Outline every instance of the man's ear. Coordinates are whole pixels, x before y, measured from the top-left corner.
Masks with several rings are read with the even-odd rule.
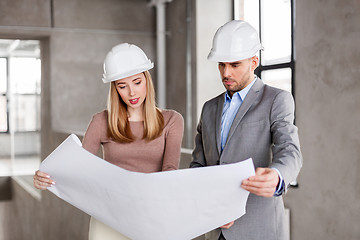
[[[257,56],[253,56],[251,59],[251,64],[250,62],[251,70],[254,71],[258,66],[259,62],[259,58]]]

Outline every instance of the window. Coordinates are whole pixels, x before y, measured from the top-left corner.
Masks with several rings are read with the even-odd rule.
[[[40,53],[40,42],[35,40],[0,39],[0,176],[10,176],[32,174],[38,167],[40,160],[40,130],[41,126],[40,121],[41,68]]]
[[[240,19],[249,22],[252,26],[256,28],[260,36],[261,42],[264,48],[264,51],[260,51],[259,55],[260,59],[260,63],[255,72],[266,84],[288,91],[294,95],[294,73],[295,67],[294,62],[295,58],[294,53],[294,18],[294,12],[295,0],[274,0],[270,1],[266,0],[234,0],[234,19]],[[297,181],[290,183],[291,186],[298,187]]]
[[[40,127],[40,111],[41,73],[40,48],[40,43],[36,40],[24,40],[0,39],[0,133],[9,133],[10,131],[19,132],[39,131]]]
[[[14,117],[11,124],[15,131],[38,131],[40,128],[40,82],[41,74],[40,76],[41,64],[40,59],[32,57],[9,57],[7,58],[0,58],[0,132],[9,132],[9,113],[8,109],[10,109],[9,102],[11,102],[11,113]],[[7,69],[9,69],[9,75],[7,70]]]
[[[293,7],[294,5],[294,0],[274,0],[270,1],[262,0],[234,0],[234,18],[244,20],[248,22],[258,30],[264,51],[260,51],[260,64],[256,71],[256,73],[266,84],[292,92],[294,79],[294,41],[293,37],[294,15]]]
[[[8,132],[8,126],[7,99],[7,94],[6,96],[7,90],[7,59],[5,58],[0,58],[0,117],[0,132]]]
[[[291,68],[279,68],[275,69],[262,71],[261,76],[262,79],[265,79],[266,83],[271,86],[274,86],[281,89],[291,92],[292,86],[291,82],[292,70]]]
[[[10,80],[10,85],[12,96],[12,104],[11,110],[14,117],[12,118],[13,130],[17,132],[36,131],[40,130],[40,84],[41,72],[40,74],[41,66],[40,59],[31,57],[16,57],[10,59],[10,66],[9,70]]]

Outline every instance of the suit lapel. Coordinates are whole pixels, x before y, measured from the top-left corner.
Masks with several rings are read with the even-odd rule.
[[[262,81],[258,78],[252,87],[249,91],[239,109],[234,119],[230,129],[229,132],[226,142],[227,143],[233,134],[236,128],[239,124],[249,109],[254,103],[257,98],[258,98],[260,90],[262,89],[264,85]],[[226,143],[225,146],[226,148]]]
[[[217,147],[219,155],[220,155],[221,151],[221,124],[222,114],[224,103],[225,93],[224,93],[219,96],[217,104],[216,117],[216,134],[216,139]]]

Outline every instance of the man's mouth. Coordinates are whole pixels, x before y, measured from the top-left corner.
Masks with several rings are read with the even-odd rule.
[[[226,85],[232,85],[233,83],[233,81],[229,80],[223,80],[223,83]]]

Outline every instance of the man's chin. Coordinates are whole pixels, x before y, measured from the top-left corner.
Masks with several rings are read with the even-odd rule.
[[[238,87],[233,87],[225,86],[226,90],[232,92],[237,92],[241,90],[241,89],[236,88]]]

